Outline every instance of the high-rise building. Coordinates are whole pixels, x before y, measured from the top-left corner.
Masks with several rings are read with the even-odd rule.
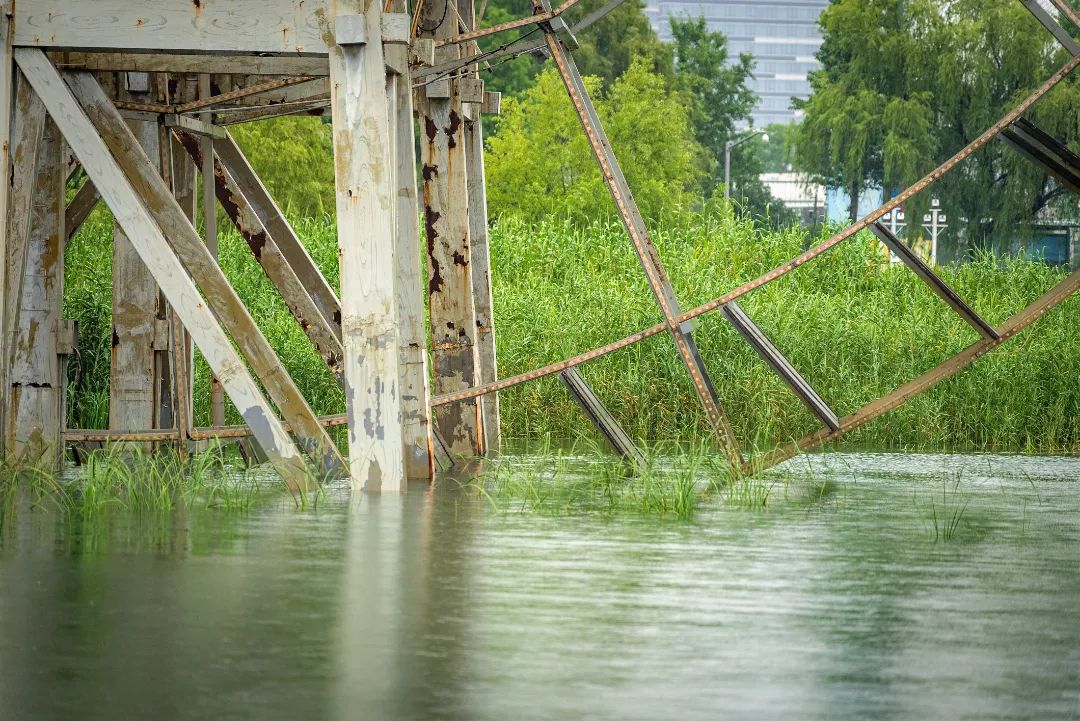
[[[792,97],[807,98],[810,90],[807,74],[818,67],[815,55],[823,41],[817,21],[822,10],[829,5],[829,0],[699,0],[695,2],[683,0],[647,0],[646,13],[660,37],[666,40],[671,38],[669,17],[704,17],[710,29],[722,32],[728,38],[729,60],[736,61],[741,53],[750,53],[755,59],[754,77],[749,86],[759,98],[752,115],[754,125],[760,127],[776,122],[787,123],[799,120],[797,113],[790,107]]]

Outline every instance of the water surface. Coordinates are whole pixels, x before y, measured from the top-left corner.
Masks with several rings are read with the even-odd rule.
[[[416,488],[405,497],[366,498],[351,504],[344,492],[331,495],[316,512],[299,512],[282,500],[246,513],[178,512],[161,517],[115,515],[104,522],[60,522],[45,512],[8,514],[0,531],[0,719],[492,719],[995,719],[1080,718],[1080,459],[981,456],[835,455],[799,459],[773,473],[768,508],[705,506],[689,521],[646,517],[554,516],[493,510],[484,500],[443,489]]]

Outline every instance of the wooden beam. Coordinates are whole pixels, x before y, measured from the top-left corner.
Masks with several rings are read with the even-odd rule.
[[[232,400],[281,475],[295,489],[307,489],[310,477],[303,459],[249,373],[246,366],[188,274],[122,169],[55,68],[40,50],[20,49],[15,52],[17,61],[78,157],[87,173],[128,233],[134,245],[214,370],[221,377]],[[98,103],[108,104],[108,100],[94,83]],[[117,114],[111,122],[126,130]],[[128,132],[130,145],[137,145]]]
[[[17,73],[15,109],[11,135],[11,149],[12,169],[10,173],[9,210],[6,226],[7,250],[4,267],[4,316],[0,320],[5,341],[2,345],[9,354],[0,361],[0,377],[3,403],[6,408],[9,388],[8,378],[13,360],[11,352],[15,347],[19,330],[17,322],[21,312],[22,286],[25,269],[37,175],[38,157],[41,148],[46,116],[44,106],[24,77]]]
[[[166,127],[183,131],[213,139],[224,140],[226,131],[208,121],[184,115],[169,114],[164,116],[164,123]]]
[[[10,39],[12,0],[5,0],[0,7],[0,253],[5,259],[9,253],[8,221],[10,210],[9,198],[11,191],[10,180],[12,167],[11,149],[12,145],[11,122],[15,107],[15,81],[13,51]],[[7,380],[9,368],[3,360],[10,357],[10,339],[4,329],[0,327],[0,363],[3,367],[0,376],[0,454],[6,450],[4,446],[12,420],[7,415],[6,390],[8,386]],[[4,285],[0,290],[0,324],[7,318],[6,300],[9,294],[6,273],[1,273],[0,280]]]
[[[325,319],[299,280],[277,245],[273,236],[261,222],[237,184],[215,156],[210,177],[213,182],[216,198],[248,245],[259,264],[280,294],[296,320],[334,374],[341,378],[343,351],[340,335],[340,327]],[[188,134],[181,132],[176,134],[184,148],[195,163],[204,168],[204,151],[199,140]]]
[[[493,383],[498,377],[492,286],[482,123],[479,117],[465,123],[465,151],[467,166],[467,182],[473,293],[476,316],[478,362],[478,384]],[[491,394],[480,398],[481,405],[485,453],[499,453],[501,444],[499,394]]]
[[[20,303],[10,379],[9,416],[12,420],[7,441],[8,452],[21,464],[56,469],[62,460],[63,450],[61,433],[64,426],[64,399],[63,386],[66,380],[57,344],[57,332],[60,326],[63,298],[64,264],[62,246],[65,178],[64,141],[55,124],[47,120],[39,149]]]
[[[876,222],[870,225],[871,231],[910,269],[927,284],[932,291],[983,337],[993,339],[998,336],[991,325],[984,320],[902,241],[880,222]]]
[[[391,128],[393,143],[396,224],[395,229],[395,292],[399,316],[400,390],[402,409],[402,429],[406,476],[411,479],[433,479],[435,470],[430,421],[428,359],[424,312],[424,284],[422,278],[419,230],[414,120],[411,82],[407,67],[402,75],[387,75],[388,97],[392,99]]]
[[[383,50],[381,41],[381,2],[343,0],[336,5],[335,34],[338,44],[330,49],[330,65],[341,287],[341,304],[351,471],[354,490],[402,492],[406,487],[403,464],[398,366],[398,313],[394,295],[394,229],[395,211]],[[375,42],[359,43],[355,31],[360,30]]]
[[[90,8],[84,0],[18,0],[13,29],[13,45],[56,50],[131,50],[244,54],[324,55],[327,51],[324,22],[326,3],[315,0],[241,0],[189,2],[170,0],[94,0]]]
[[[69,242],[82,226],[102,199],[92,181],[86,180],[69,203],[65,215],[66,230],[65,235],[65,242]]]
[[[152,51],[146,52],[65,52],[56,64],[63,69],[103,71],[167,72],[177,74],[201,73],[300,76],[327,76],[329,71],[327,58],[322,57],[243,55],[182,54],[171,52]]]
[[[146,208],[164,233],[175,253],[205,295],[209,306],[228,331],[305,449],[327,476],[336,475],[346,466],[333,441],[319,424],[311,409],[194,228],[171,196],[166,192],[154,167],[141,152],[115,109],[104,95],[92,76],[86,73],[66,73],[65,80],[125,172],[146,203]]]
[[[773,370],[784,382],[807,408],[829,428],[835,431],[839,426],[839,420],[835,413],[761,330],[734,300],[722,307],[723,313],[755,351]]]
[[[572,397],[579,405],[593,424],[621,457],[630,462],[639,469],[648,468],[648,463],[644,455],[614,417],[602,403],[580,373],[576,367],[562,371],[559,375]]]
[[[171,417],[161,424],[162,400],[168,400],[166,415],[171,416],[172,403],[169,347],[164,338],[157,342],[158,320],[166,318],[167,310],[157,284],[119,222],[114,222],[112,310],[112,330],[109,407],[109,429],[149,430],[173,424]],[[158,159],[161,153],[160,135],[156,121],[127,120],[127,125],[148,157]],[[120,77],[120,99],[147,101],[153,97],[146,93],[133,93],[125,89],[129,84],[122,73]]]
[[[433,392],[440,394],[454,392],[477,385],[478,371],[476,316],[471,273],[471,250],[467,201],[467,177],[463,110],[458,80],[449,80],[442,89],[428,84],[420,95],[418,107],[423,188],[423,208],[428,256],[428,287],[432,360],[434,373]],[[483,440],[479,401],[470,400],[451,406],[442,407],[435,412],[436,426],[456,456],[473,456],[483,454]],[[425,0],[421,27],[436,28],[425,35],[441,38],[453,36],[457,28],[452,7],[454,0]],[[437,50],[436,61],[449,61],[459,57],[459,47],[451,45]]]
[[[336,327],[336,332],[340,339],[341,308],[339,299],[274,200],[252,167],[233,137],[229,135],[224,141],[215,143],[215,149],[222,164],[262,225],[273,239],[289,266],[296,275],[324,318]]]

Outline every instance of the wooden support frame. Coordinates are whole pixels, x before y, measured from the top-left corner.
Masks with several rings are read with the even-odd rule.
[[[63,70],[119,71],[228,74],[236,73],[256,75],[309,76],[327,76],[329,71],[327,57],[306,56],[186,54],[181,52],[91,52],[74,51],[65,53],[57,66]]]
[[[648,463],[644,455],[634,442],[600,400],[576,368],[569,368],[558,375],[571,395],[594,425],[620,456],[639,469],[648,468]]]
[[[880,222],[876,222],[870,225],[871,231],[909,268],[926,283],[933,292],[983,337],[989,340],[995,340],[997,335],[992,326],[983,319],[902,241]]]
[[[330,68],[341,285],[341,322],[344,351],[351,476],[354,489],[400,492],[407,488],[403,464],[398,366],[399,321],[394,292],[394,215],[391,145],[385,79],[385,68],[381,38],[382,3],[341,0],[334,18],[336,46],[330,48]],[[375,41],[362,43],[359,34]]]
[[[722,312],[759,356],[765,361],[809,410],[829,428],[835,431],[839,428],[839,420],[836,414],[771,341],[736,302],[733,301],[722,307]]]
[[[201,296],[197,287],[169,246],[168,241],[123,170],[56,69],[40,50],[20,49],[14,53],[18,64],[42,100],[85,169],[117,217],[126,227],[133,244],[214,370],[222,379],[235,405],[248,422],[255,436],[284,480],[295,489],[308,489],[311,477],[301,455],[259,390],[241,358]],[[91,77],[83,76],[83,83],[95,92],[97,104],[110,105]],[[111,123],[125,130],[119,115],[115,114]],[[128,142],[135,145],[129,133]]]

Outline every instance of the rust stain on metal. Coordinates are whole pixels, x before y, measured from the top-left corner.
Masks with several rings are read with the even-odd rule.
[[[430,142],[434,142],[438,134],[438,128],[435,122],[430,116],[425,116],[425,132]]]
[[[464,268],[468,266],[468,261],[466,257],[461,253],[455,250],[452,254],[452,261],[454,264]]]
[[[457,144],[457,135],[461,128],[462,124],[461,118],[455,110],[451,109],[449,115],[449,125],[444,129],[447,139],[449,149],[454,149]]]
[[[425,230],[429,259],[429,285],[428,290],[430,295],[440,292],[444,285],[440,265],[436,259],[435,252],[435,244],[438,234],[435,225],[442,215],[429,206],[425,206]]]
[[[431,182],[438,174],[439,170],[437,165],[424,164],[422,167],[422,177],[425,182]]]

